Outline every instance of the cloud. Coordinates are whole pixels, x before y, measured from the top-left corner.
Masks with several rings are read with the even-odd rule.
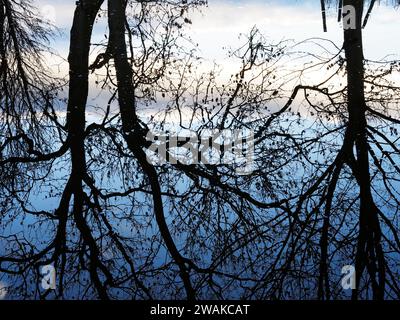
[[[8,286],[5,283],[1,282],[0,283],[0,300],[2,300],[6,298],[8,290],[7,291]]]
[[[336,15],[333,10],[329,10],[328,21],[328,32],[324,33],[322,29],[322,22],[320,8],[314,1],[261,1],[257,0],[245,1],[219,0],[209,0],[209,6],[191,12],[192,26],[188,27],[187,34],[197,43],[203,57],[211,61],[224,62],[228,52],[222,48],[233,47],[238,47],[244,39],[238,39],[239,33],[248,33],[253,26],[257,26],[264,35],[273,42],[285,39],[291,39],[298,41],[313,37],[327,38],[341,46],[342,38],[341,26],[336,20]],[[393,34],[400,34],[399,11],[382,5],[376,7],[373,12],[368,25],[364,31],[365,41],[365,53],[367,58],[377,60],[389,53],[399,54],[400,50],[400,43],[392,40]],[[69,37],[68,31],[71,26],[75,7],[75,1],[49,0],[35,0],[36,4],[40,9],[54,17],[57,26],[64,31],[64,35],[54,42],[55,49],[63,56],[67,56]],[[101,40],[105,29],[104,20],[96,26],[94,32],[94,42]]]
[[[320,8],[315,1],[262,1],[258,0],[243,1],[221,0],[209,0],[209,5],[200,10],[192,11],[191,16],[192,25],[188,26],[186,33],[198,45],[199,53],[207,61],[199,68],[200,72],[209,72],[215,61],[223,71],[224,76],[228,76],[237,72],[241,61],[226,58],[228,54],[227,48],[237,48],[244,43],[243,37],[239,37],[240,34],[247,34],[255,25],[268,40],[275,43],[284,40],[292,39],[297,42],[310,38],[325,38],[334,42],[338,47],[342,47],[342,32],[340,24],[336,20],[336,14],[333,9],[329,10],[328,19],[328,33],[323,33]],[[389,54],[393,54],[392,58],[396,58],[400,51],[400,42],[393,40],[393,34],[400,34],[399,11],[382,5],[376,7],[364,32],[364,38],[365,57],[378,61]],[[36,0],[37,5],[45,11],[55,15],[55,20],[58,27],[64,30],[64,35],[56,40],[53,45],[55,49],[62,57],[67,58],[69,45],[69,29],[72,23],[75,6],[75,1],[51,0]],[[60,64],[60,60],[50,56],[47,63],[52,64],[56,74],[63,76],[68,75],[68,66],[66,62]],[[95,27],[92,42],[97,43],[103,39],[106,28],[104,18]],[[97,93],[92,96],[96,97],[98,91],[91,82],[91,91]],[[309,47],[303,46],[304,51],[316,49],[310,45]],[[50,10],[48,6],[54,7],[54,11]],[[96,52],[92,50],[92,59]]]
[[[76,6],[74,1],[61,1],[57,0],[53,1],[47,0],[35,0],[34,3],[43,17],[46,18],[56,25],[59,29],[68,29],[72,24],[72,19],[74,11]]]
[[[295,4],[273,2],[269,1],[241,1],[237,2],[227,1],[216,1],[210,0],[208,7],[194,13],[192,18],[193,24],[189,32],[194,41],[198,43],[205,56],[209,58],[223,60],[226,54],[221,47],[239,46],[238,34],[248,32],[255,24],[265,36],[275,42],[284,39],[292,39],[296,41],[301,41],[308,38],[317,37],[325,38],[335,42],[340,46],[342,41],[342,32],[340,24],[336,20],[336,13],[332,10],[328,16],[328,32],[324,33],[322,27],[322,20],[319,6],[307,1]],[[400,34],[400,26],[398,22],[400,12],[390,7],[386,7],[382,5],[375,8],[368,25],[364,31],[366,56],[371,59],[378,59],[389,53],[400,53],[400,43],[393,41],[393,35]]]

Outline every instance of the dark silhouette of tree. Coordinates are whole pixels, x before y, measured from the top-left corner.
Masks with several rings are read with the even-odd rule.
[[[385,271],[385,259],[381,242],[382,232],[379,219],[380,212],[374,201],[371,189],[371,165],[369,156],[370,148],[368,137],[367,104],[364,91],[365,83],[363,46],[362,28],[365,27],[376,1],[370,1],[366,15],[363,15],[367,1],[345,1],[338,2],[340,19],[342,11],[342,6],[353,6],[356,17],[351,17],[355,22],[355,28],[344,28],[344,40],[343,49],[345,54],[347,77],[347,99],[348,121],[342,148],[332,168],[333,175],[328,192],[325,217],[321,240],[321,256],[319,290],[319,297],[329,299],[330,295],[327,264],[328,256],[327,249],[328,245],[329,213],[339,174],[345,164],[349,166],[359,186],[360,200],[359,230],[356,259],[357,288],[359,288],[360,280],[365,269],[367,270],[372,286],[374,299],[383,299],[386,278]],[[321,1],[325,31],[326,27],[325,1]],[[357,299],[358,293],[356,288],[353,292],[353,298]],[[343,12],[345,17],[349,12]]]
[[[228,298],[259,299],[337,299],[345,296],[340,285],[342,265],[356,263],[357,285],[352,298],[398,298],[400,294],[396,264],[400,247],[396,217],[399,203],[397,191],[399,150],[396,144],[398,88],[389,78],[400,66],[397,61],[372,62],[363,58],[362,29],[374,5],[372,0],[364,16],[365,1],[341,1],[338,8],[353,4],[356,14],[356,29],[345,29],[342,49],[324,39],[310,39],[307,43],[316,43],[322,54],[301,51],[302,43],[268,43],[256,28],[250,31],[241,48],[229,52],[231,58],[241,62],[237,72],[223,81],[218,66],[208,72],[199,72],[202,61],[191,48],[183,32],[190,10],[202,6],[205,1],[162,1],[82,0],[76,3],[68,58],[69,70],[67,100],[58,97],[65,84],[49,75],[42,54],[50,49],[44,45],[52,33],[51,26],[42,23],[29,2],[0,0],[0,112],[0,197],[1,201],[0,248],[0,279],[10,284],[10,295],[19,298],[181,299]],[[215,131],[254,133],[245,146],[254,149],[248,172],[242,172],[244,161],[191,162],[191,155],[181,150],[193,134],[202,137]],[[164,164],[153,161],[151,133],[171,144],[172,135],[180,135],[179,151],[169,146]],[[106,104],[96,106],[97,120],[89,124],[88,86],[94,78],[99,89],[110,97]],[[41,267],[50,264],[57,270],[57,285],[54,291],[41,288]],[[108,34],[102,44],[92,44],[93,29],[102,17],[107,17]],[[317,83],[311,83],[306,74],[325,69],[326,77]],[[232,157],[228,150],[220,150],[216,160]],[[296,67],[287,68],[293,60],[301,61]]]

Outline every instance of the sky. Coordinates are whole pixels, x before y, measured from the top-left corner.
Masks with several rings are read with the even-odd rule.
[[[320,9],[320,1],[314,0],[248,0],[208,0],[208,5],[190,13],[191,25],[185,25],[185,34],[198,44],[198,54],[208,63],[203,63],[201,72],[208,71],[214,62],[219,65],[221,70],[228,76],[237,72],[240,61],[235,61],[227,58],[228,54],[227,48],[237,48],[245,42],[241,34],[248,34],[255,25],[270,43],[276,43],[282,40],[291,40],[295,43],[311,38],[322,38],[331,40],[340,48],[342,44],[342,32],[341,25],[337,21],[336,8],[328,8],[328,32],[323,32],[322,20]],[[380,4],[374,8],[367,26],[364,30],[364,45],[365,57],[372,60],[391,59],[400,59],[400,43],[397,39],[400,34],[400,10]],[[71,27],[75,4],[75,0],[34,0],[36,5],[45,17],[51,20],[59,29],[61,33],[51,44],[54,49],[64,60],[61,64],[56,60],[47,59],[49,64],[54,60],[53,67],[59,75],[64,76],[68,75],[68,66],[66,62],[69,46],[69,31]],[[89,103],[97,105],[108,100],[108,96],[101,97],[92,80]],[[106,25],[104,19],[102,24],[95,26],[92,42],[97,42],[104,39]],[[303,47],[302,49],[313,51],[314,48]],[[90,61],[94,61],[94,53]]]
[[[328,13],[328,33],[323,33],[319,1],[315,0],[285,0],[281,1],[273,0],[209,0],[208,6],[196,12],[192,12],[191,17],[193,24],[186,27],[186,33],[191,36],[194,42],[198,43],[203,57],[212,60],[223,60],[226,56],[226,51],[222,48],[238,46],[239,42],[238,34],[247,32],[256,25],[265,36],[275,42],[284,39],[291,39],[299,41],[312,37],[321,37],[330,39],[340,45],[342,37],[340,25],[336,20],[335,8],[331,8]],[[365,53],[367,58],[378,60],[388,54],[400,55],[400,41],[393,41],[400,32],[400,10],[379,4],[374,10],[364,33]],[[45,16],[50,17],[61,30],[63,34],[52,44],[62,56],[67,57],[69,34],[76,0],[35,0],[36,4]],[[104,32],[100,27],[95,32],[95,37],[102,37]]]
[[[185,32],[198,46],[200,56],[210,63],[208,67],[215,61],[228,75],[236,73],[238,69],[227,57],[228,53],[226,48],[238,48],[244,41],[240,34],[248,34],[255,25],[265,37],[267,41],[274,43],[285,40],[291,40],[295,43],[311,38],[321,38],[328,39],[341,48],[342,42],[342,28],[337,19],[336,8],[328,8],[328,32],[323,32],[322,19],[320,9],[320,1],[314,0],[248,0],[208,0],[208,5],[196,11],[190,13],[191,24],[185,26]],[[364,31],[364,53],[366,58],[371,60],[392,59],[400,59],[400,42],[398,38],[400,34],[400,9],[380,4],[375,7]],[[66,60],[60,66],[60,73],[66,76],[68,72],[67,60],[69,44],[69,31],[71,27],[75,6],[75,1],[67,0],[34,0],[44,17],[50,18],[62,33],[51,43],[55,51]],[[95,106],[104,105],[109,99],[108,92],[102,92],[91,82],[91,87],[88,104]],[[104,34],[107,33],[105,23],[94,28],[93,43],[104,39]],[[316,79],[310,79],[315,83],[306,83],[310,85],[317,83],[327,76],[323,69],[319,75],[311,74]],[[94,114],[90,120],[96,122],[98,117]],[[396,74],[394,79],[400,82],[400,75]],[[95,53],[90,60],[94,61]],[[55,70],[59,65],[55,63]]]
[[[275,43],[281,40],[291,40],[298,42],[310,38],[326,38],[334,42],[340,47],[342,42],[342,33],[340,24],[336,20],[336,13],[333,7],[328,14],[328,32],[323,33],[319,1],[315,0],[278,0],[209,0],[208,6],[190,15],[192,24],[186,26],[186,32],[198,46],[200,55],[208,61],[214,61],[229,71],[232,66],[226,57],[227,53],[226,48],[236,48],[244,41],[238,36],[242,33],[248,33],[255,25],[267,39]],[[392,59],[400,58],[400,10],[380,5],[375,8],[364,32],[364,45],[366,59],[379,60],[388,56]],[[69,30],[71,26],[76,0],[34,0],[35,4],[42,13],[43,17],[49,19],[60,29],[61,33],[51,44],[55,51],[66,60],[68,55],[69,41]],[[95,27],[94,41],[104,38],[104,26]],[[6,294],[5,284],[0,281],[0,300],[4,298]],[[60,67],[60,73],[67,75],[68,66],[65,61]],[[58,71],[58,65],[54,60],[54,68]]]

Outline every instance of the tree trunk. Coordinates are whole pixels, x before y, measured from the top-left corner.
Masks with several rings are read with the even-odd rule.
[[[147,177],[151,185],[155,217],[162,237],[170,254],[180,270],[180,274],[185,288],[188,300],[195,300],[195,292],[191,284],[189,272],[184,259],[177,248],[170,233],[164,214],[161,190],[156,170],[147,160],[145,153],[142,149],[141,141],[144,141],[143,130],[140,124],[135,111],[135,89],[133,83],[133,72],[127,58],[127,45],[125,39],[125,5],[123,0],[108,0],[110,37],[111,49],[115,64],[118,88],[118,98],[120,109],[124,136],[130,150],[134,154]]]
[[[344,47],[346,59],[347,73],[347,85],[349,122],[345,140],[348,139],[352,142],[348,144],[348,163],[352,169],[359,185],[360,199],[359,234],[356,257],[356,280],[357,287],[353,292],[353,299],[357,299],[358,293],[358,289],[363,271],[367,269],[372,285],[374,299],[383,299],[384,295],[385,275],[384,258],[381,245],[381,233],[378,216],[378,210],[375,205],[371,191],[371,183],[369,159],[369,148],[367,136],[366,103],[364,93],[364,63],[362,33],[362,20],[364,0],[344,0],[344,6],[351,5],[355,7],[356,17],[356,29],[344,29]],[[355,158],[353,152],[353,146],[355,146],[356,152]]]
[[[67,113],[67,119],[68,141],[71,152],[72,170],[71,174],[72,188],[72,193],[74,194],[73,213],[76,224],[81,233],[85,243],[89,247],[90,253],[90,261],[89,272],[94,285],[101,299],[108,299],[108,295],[105,287],[100,280],[97,269],[100,265],[98,248],[83,215],[84,195],[82,182],[86,173],[86,164],[84,144],[85,136],[85,113],[88,94],[90,41],[96,16],[104,0],[80,0],[77,4],[74,16],[70,39],[70,49],[68,58],[70,69],[69,93]]]

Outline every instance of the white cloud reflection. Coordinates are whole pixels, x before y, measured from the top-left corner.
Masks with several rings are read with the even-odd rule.
[[[2,300],[6,298],[8,290],[7,291],[8,286],[5,283],[1,282],[0,283],[0,300]]]

